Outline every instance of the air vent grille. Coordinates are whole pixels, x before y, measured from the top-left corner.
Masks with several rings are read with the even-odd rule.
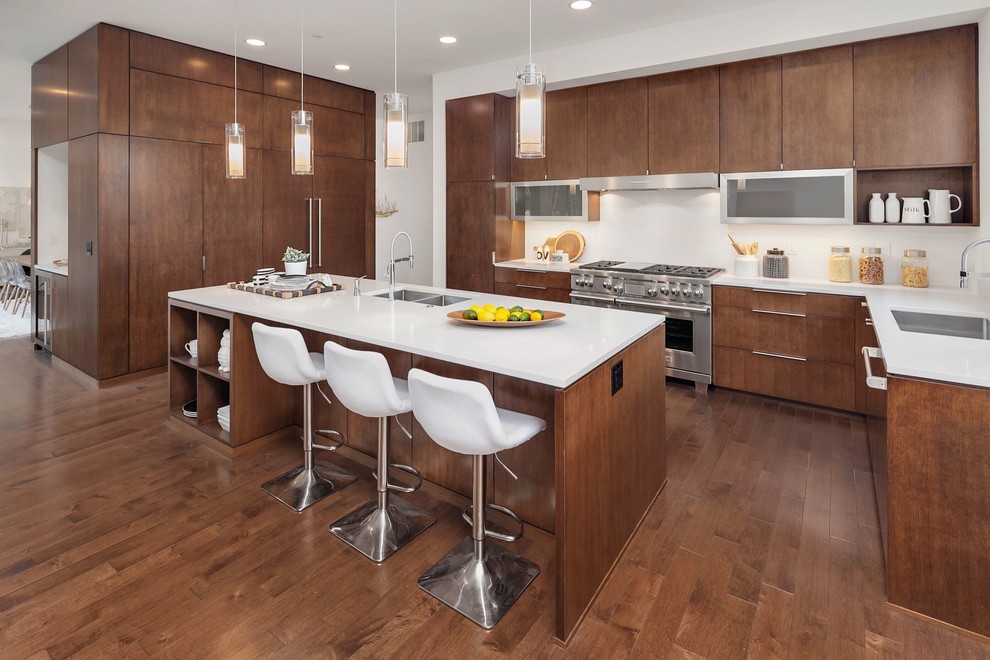
[[[421,121],[409,122],[408,127],[408,143],[414,143],[425,141],[425,120],[419,120]]]

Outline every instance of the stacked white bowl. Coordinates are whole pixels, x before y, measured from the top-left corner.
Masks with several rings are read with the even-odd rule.
[[[217,413],[217,419],[219,424],[223,430],[229,432],[230,430],[230,405],[228,405],[218,408]]]

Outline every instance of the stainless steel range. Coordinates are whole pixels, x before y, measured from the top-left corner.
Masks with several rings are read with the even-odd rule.
[[[571,302],[577,304],[666,315],[665,373],[669,376],[694,381],[697,389],[704,391],[711,382],[712,364],[711,281],[722,272],[722,268],[680,266],[632,262],[598,261],[577,266],[571,269]]]

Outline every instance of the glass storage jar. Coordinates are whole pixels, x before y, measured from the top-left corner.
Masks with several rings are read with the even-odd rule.
[[[762,260],[763,276],[769,278],[789,278],[789,261],[783,250],[776,248],[768,249]]]
[[[902,283],[904,287],[928,288],[928,261],[925,250],[920,250],[908,249],[904,251],[902,261]]]
[[[832,246],[828,269],[829,275],[829,280],[833,282],[852,282],[852,276],[850,247]]]
[[[884,267],[881,248],[877,247],[865,247],[861,249],[861,255],[859,259],[859,278],[861,283],[866,284],[884,284]]]

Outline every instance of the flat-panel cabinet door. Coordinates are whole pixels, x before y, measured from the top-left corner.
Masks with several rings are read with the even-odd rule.
[[[652,174],[719,171],[719,72],[717,66],[654,76],[649,79],[649,169]]]
[[[286,248],[290,246],[305,251],[312,251],[316,246],[312,241],[309,218],[310,206],[307,200],[313,197],[314,176],[298,176],[290,173],[290,152],[264,150],[262,158],[263,180],[263,221],[262,265],[282,270],[282,258]],[[315,229],[317,208],[312,206],[313,224]]]
[[[720,142],[720,171],[726,173],[780,170],[781,163],[781,57],[772,57],[724,65],[720,67],[720,105],[719,120]]]
[[[648,91],[646,78],[639,78],[588,86],[587,91],[588,129],[588,176],[593,177],[647,174],[648,168]]]
[[[130,138],[129,259],[129,371],[134,372],[163,365],[167,362],[168,291],[202,287],[203,223],[203,145],[193,143],[141,138]]]
[[[262,153],[260,149],[247,149],[246,179],[226,179],[225,147],[218,145],[204,145],[203,252],[205,259],[203,286],[213,286],[246,279],[264,264],[262,260]]]
[[[446,169],[447,181],[492,181],[495,177],[495,103],[493,93],[464,98],[448,100],[446,104]]]
[[[782,132],[783,170],[845,168],[852,167],[853,149],[853,82],[852,45],[834,47],[791,54],[782,56]]]
[[[67,58],[68,46],[64,45],[38,61],[32,66],[31,113],[32,148],[39,148],[66,141],[68,134],[68,104],[67,99],[68,71]]]
[[[368,224],[374,221],[367,197],[367,178],[373,175],[368,166],[368,161],[327,156],[317,156],[315,165],[314,196],[317,200],[315,209],[313,271],[353,276],[373,275],[374,265],[366,263],[366,241]]]
[[[587,176],[588,117],[587,90],[586,86],[552,91],[546,94],[546,139],[547,151],[545,160],[547,178],[551,180],[561,180],[576,179]]]
[[[482,292],[493,292],[495,275],[492,254],[495,249],[494,226],[495,203],[494,196],[494,185],[490,182],[447,183],[447,213],[446,242],[447,258],[446,285],[451,288]]]

